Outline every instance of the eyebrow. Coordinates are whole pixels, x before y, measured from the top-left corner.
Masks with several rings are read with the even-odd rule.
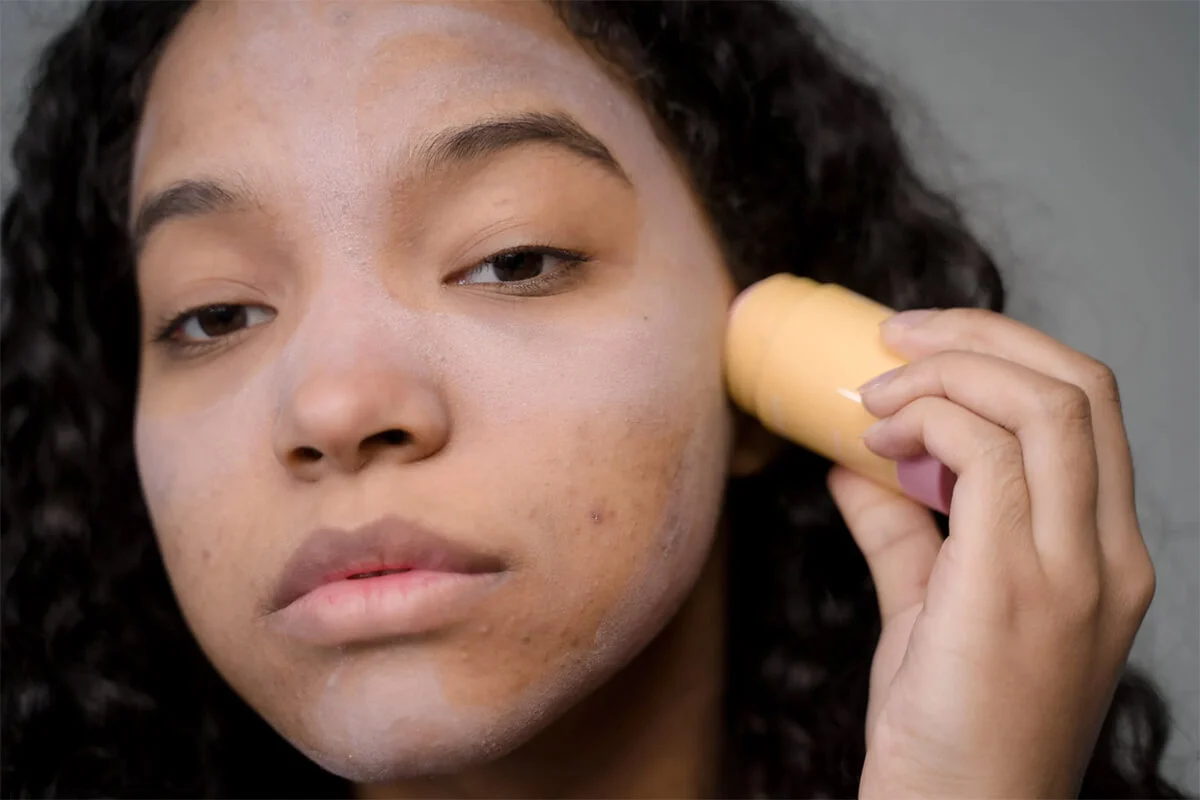
[[[248,193],[212,180],[185,180],[174,184],[150,197],[142,203],[135,217],[131,235],[135,253],[139,253],[149,235],[155,228],[172,219],[215,213],[252,205]]]
[[[418,158],[430,171],[456,164],[467,163],[489,157],[501,151],[529,143],[545,143],[563,148],[598,164],[623,182],[632,185],[630,179],[607,147],[573,118],[562,112],[527,112],[519,114],[482,120],[462,128],[448,130],[437,134],[418,151]]]
[[[527,112],[487,119],[466,126],[437,133],[418,148],[417,159],[426,174],[489,158],[507,150],[530,143],[542,143],[565,149],[600,166],[627,185],[633,185],[629,177],[604,143],[566,113]],[[221,212],[258,205],[252,194],[243,188],[208,179],[180,181],[152,195],[143,202],[135,215],[131,231],[135,253],[139,253],[153,230],[169,220]]]

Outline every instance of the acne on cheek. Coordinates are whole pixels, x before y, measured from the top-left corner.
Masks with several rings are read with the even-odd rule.
[[[516,586],[506,595],[504,607],[490,609],[487,621],[474,627],[468,643],[438,656],[436,663],[446,700],[452,708],[523,707],[513,700],[523,696],[529,713],[544,714],[556,703],[594,687],[635,655],[669,620],[699,573],[711,543],[723,477],[710,478],[717,453],[724,448],[721,421],[713,418],[707,428],[632,426],[621,436],[582,424],[563,468],[570,474],[572,462],[625,478],[607,494],[583,491],[558,502],[559,511],[542,521],[543,533],[533,538],[552,541],[539,555],[542,585]],[[596,452],[612,452],[611,461]]]

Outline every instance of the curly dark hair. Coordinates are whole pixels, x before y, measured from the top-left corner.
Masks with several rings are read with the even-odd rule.
[[[26,119],[13,151],[18,183],[3,213],[2,362],[3,796],[347,796],[351,786],[317,767],[280,738],[218,676],[187,629],[168,582],[139,485],[131,436],[138,366],[139,312],[127,215],[132,146],[155,60],[189,4],[96,2],[50,45],[41,60]],[[679,159],[708,214],[739,286],[783,269],[839,283],[897,308],[975,306],[1001,310],[1004,294],[997,268],[953,201],[919,176],[894,124],[889,96],[808,11],[777,3],[556,3],[561,21],[628,82]],[[789,446],[761,474],[729,482],[725,512],[733,527],[756,535],[731,537],[723,796],[853,797],[864,760],[868,671],[881,624],[870,573],[824,486],[828,461]],[[1182,797],[1158,772],[1168,730],[1165,704],[1147,679],[1128,670],[1120,684],[1082,784],[1083,797]]]

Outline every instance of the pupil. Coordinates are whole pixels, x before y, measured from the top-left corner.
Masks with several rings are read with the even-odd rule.
[[[228,305],[220,305],[205,310],[197,314],[199,325],[206,336],[218,336],[236,329],[238,324],[244,321],[245,311],[244,307]]]
[[[539,276],[544,254],[528,252],[522,253],[518,252],[499,256],[494,259],[493,266],[497,278],[501,281],[519,281]]]

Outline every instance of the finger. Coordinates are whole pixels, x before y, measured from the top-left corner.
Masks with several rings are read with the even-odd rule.
[[[923,601],[930,574],[941,546],[942,538],[929,511],[922,506],[842,467],[835,467],[828,476],[829,489],[857,545],[863,553],[876,588],[881,615],[884,625],[897,614]]]
[[[1019,441],[1014,435],[957,404],[940,397],[921,397],[911,402],[895,414],[877,423],[864,437],[864,444],[880,456],[897,460],[927,453],[940,460],[958,475],[951,506],[950,521],[951,539],[975,564],[1038,566],[1038,557],[1031,529],[1029,496]]]
[[[1100,547],[1096,531],[1097,463],[1088,396],[1078,386],[1057,380],[1018,363],[990,355],[959,351],[946,351],[918,360],[890,374],[888,380],[866,384],[860,391],[865,408],[877,417],[889,417],[919,397],[943,397],[1017,436],[1029,493],[1034,538],[1040,553],[1060,564],[1074,569],[1083,557],[1091,562],[1099,558]]]
[[[899,314],[884,325],[882,331],[885,344],[912,358],[952,349],[990,354],[1016,362],[1060,380],[1080,387],[1088,395],[1092,414],[1098,466],[1098,495],[1097,508],[1102,546],[1126,548],[1139,543],[1129,541],[1131,530],[1138,541],[1132,461],[1115,378],[1108,367],[1033,328],[996,313],[980,309],[949,309],[918,317],[915,325],[906,326]]]

